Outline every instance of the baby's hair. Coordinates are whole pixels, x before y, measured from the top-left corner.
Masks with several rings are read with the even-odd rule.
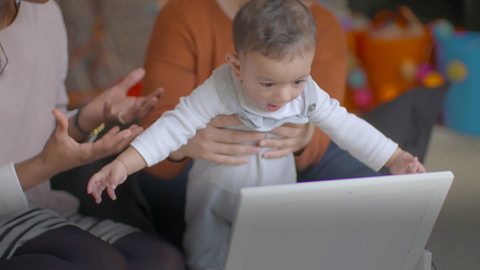
[[[235,17],[233,23],[233,36],[236,53],[240,55],[251,52],[258,52],[272,59],[281,59],[285,57],[303,53],[307,50],[315,48],[316,34],[316,28],[314,20],[308,8],[299,0],[250,0],[241,8]]]

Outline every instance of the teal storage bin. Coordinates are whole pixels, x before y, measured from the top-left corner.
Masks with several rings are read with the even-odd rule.
[[[446,126],[463,133],[480,136],[480,32],[461,32],[457,33],[446,31],[444,27],[441,32],[438,28],[434,32],[437,43],[437,60],[440,71],[451,83],[451,87],[446,97],[444,109],[444,121]]]

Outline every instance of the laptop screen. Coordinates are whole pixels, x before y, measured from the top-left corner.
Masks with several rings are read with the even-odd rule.
[[[415,270],[424,251],[425,246],[453,179],[452,172],[435,172],[429,173],[327,181],[275,186],[248,188],[242,190],[239,209],[233,228],[226,270],[254,269],[271,270],[313,269],[342,270],[349,269],[364,270]]]

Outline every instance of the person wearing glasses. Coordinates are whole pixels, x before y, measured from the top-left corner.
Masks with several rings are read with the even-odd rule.
[[[142,79],[145,73],[143,69],[136,70],[127,75],[121,82],[108,89],[81,109],[70,112],[66,111],[67,99],[64,82],[68,65],[66,33],[61,13],[55,1],[41,0],[31,1],[0,0],[0,105],[0,195],[0,269],[184,269],[184,262],[179,252],[162,240],[142,232],[133,227],[111,221],[82,216],[77,213],[78,201],[72,196],[64,192],[50,190],[49,179],[59,172],[117,153],[125,148],[143,129],[133,124],[122,131],[117,127],[111,128],[100,140],[89,142],[87,137],[100,123],[118,119],[128,122],[146,115],[156,103],[161,91],[157,90],[147,97],[135,98],[126,96],[128,89]]]

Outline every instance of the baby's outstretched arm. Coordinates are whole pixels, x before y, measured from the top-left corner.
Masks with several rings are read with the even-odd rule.
[[[115,188],[126,180],[128,176],[146,167],[147,165],[145,161],[135,148],[130,146],[114,160],[92,176],[89,181],[87,187],[87,193],[92,195],[94,197],[97,204],[102,202],[101,196],[104,190],[106,189],[109,196],[112,200],[116,200]]]
[[[398,148],[390,158],[387,162],[385,166],[389,168],[392,174],[401,174],[418,173],[422,173],[426,172],[426,169],[418,159],[419,158],[414,156],[408,152]]]

